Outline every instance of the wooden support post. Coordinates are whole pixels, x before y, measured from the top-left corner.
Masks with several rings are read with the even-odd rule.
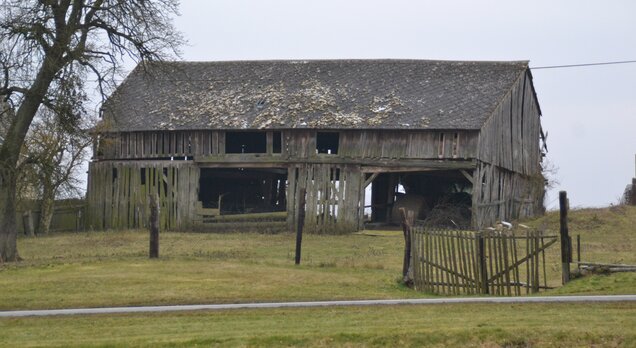
[[[364,189],[374,181],[380,173],[378,172],[376,172],[372,174],[371,175],[368,179],[366,179],[363,185],[362,189]]]
[[[484,239],[482,233],[478,232],[476,235],[477,245],[477,260],[479,263],[479,269],[480,283],[481,287],[480,292],[483,294],[489,294],[487,264],[485,252],[485,248]]]
[[[411,233],[412,225],[414,214],[411,210],[407,212],[403,207],[399,209],[401,215],[402,225],[405,242],[404,256],[403,261],[403,281],[406,285],[412,283],[412,278],[409,273],[411,266]]]
[[[474,185],[474,180],[472,175],[467,172],[467,171],[462,169],[460,172],[471,184],[472,185]]]
[[[159,207],[159,198],[156,192],[150,195],[150,220],[149,224],[150,228],[149,258],[159,258],[159,215],[160,214]]]
[[[395,173],[389,173],[388,176],[387,199],[386,212],[387,222],[393,221],[392,212],[393,207],[395,200],[395,195],[397,183],[397,177]]]
[[[580,234],[577,234],[577,268],[581,269],[580,268],[581,258],[580,239]]]
[[[296,265],[300,265],[301,255],[302,233],[303,231],[305,216],[305,200],[306,188],[300,188],[299,191],[298,210],[297,230],[296,239],[295,262]]]
[[[561,251],[562,273],[562,283],[565,284],[570,281],[570,273],[571,251],[571,246],[568,227],[568,215],[569,205],[566,191],[559,191],[560,217],[560,231]]]

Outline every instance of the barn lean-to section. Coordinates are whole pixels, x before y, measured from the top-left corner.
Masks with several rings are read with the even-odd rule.
[[[253,62],[162,63],[134,71],[104,105],[104,121],[96,135],[95,155],[89,169],[88,226],[96,229],[144,227],[148,217],[147,198],[150,193],[159,194],[163,229],[198,229],[210,231],[263,228],[292,229],[296,225],[300,190],[305,188],[305,231],[317,233],[345,233],[363,229],[366,223],[389,223],[395,220],[394,208],[409,198],[421,201],[423,216],[441,201],[451,198],[468,196],[469,219],[474,227],[484,227],[498,220],[534,215],[542,211],[543,183],[540,171],[540,114],[526,62],[359,61],[275,61]]]
[[[504,97],[491,116],[485,123],[480,132],[478,162],[473,177],[479,185],[474,185],[473,196],[473,225],[478,226],[486,226],[497,220],[507,220],[528,217],[543,213],[544,181],[540,166],[542,154],[539,145],[539,140],[542,136],[538,103],[532,85],[530,72],[528,71],[521,75],[512,88]]]

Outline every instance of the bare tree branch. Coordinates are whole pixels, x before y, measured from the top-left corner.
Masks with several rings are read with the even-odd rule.
[[[0,260],[10,261],[18,258],[16,245],[15,220],[15,210],[17,171],[19,163],[26,163],[22,154],[26,138],[32,123],[42,106],[56,114],[64,131],[68,132],[76,128],[79,121],[86,116],[86,107],[89,103],[84,82],[92,77],[96,78],[102,98],[114,84],[116,74],[127,60],[131,59],[138,63],[178,56],[178,47],[183,41],[182,35],[174,29],[170,18],[178,13],[178,0],[3,0],[0,10],[0,99],[7,101],[15,111],[15,115],[6,129],[0,149]],[[51,162],[59,161],[59,157],[50,157]],[[63,160],[75,161],[72,156]],[[80,142],[71,147],[82,147]]]

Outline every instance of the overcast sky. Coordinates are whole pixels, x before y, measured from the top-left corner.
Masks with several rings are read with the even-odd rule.
[[[183,59],[204,61],[231,60],[290,59],[403,58],[414,59],[469,60],[529,60],[532,67],[595,62],[636,60],[636,0],[617,1],[419,1],[331,0],[309,1],[287,0],[182,0],[180,17],[176,19],[176,27],[184,33],[190,44],[183,48]],[[635,173],[636,135],[636,64],[559,69],[533,70],[534,82],[543,114],[542,123],[548,134],[549,159],[557,168],[558,190],[567,190],[572,206],[602,206],[615,203]],[[548,208],[556,208],[555,192],[548,199]]]

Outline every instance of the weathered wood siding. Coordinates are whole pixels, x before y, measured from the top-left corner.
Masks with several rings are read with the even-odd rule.
[[[530,75],[526,72],[521,75],[511,90],[504,98],[494,111],[492,116],[486,121],[480,132],[477,158],[481,161],[525,175],[536,175],[540,173],[540,162],[541,158],[540,149],[540,113],[533,89]]]
[[[510,220],[537,215],[543,212],[544,184],[541,173],[540,130],[540,112],[533,88],[530,74],[526,72],[521,74],[511,90],[504,98],[484,125],[479,135],[477,166],[473,174],[473,225],[478,228],[490,226],[498,220]]]
[[[498,220],[508,221],[537,215],[543,213],[544,184],[542,176],[527,176],[496,166],[480,161],[473,174],[472,211],[473,226],[479,228],[491,226]]]
[[[288,172],[288,197],[287,201],[288,221],[289,228],[293,231],[297,223],[298,203],[300,199],[301,187],[306,189],[304,230],[310,233],[343,233],[354,232],[359,229],[363,212],[363,175],[360,170],[359,166],[347,165],[305,164],[307,165],[290,166]]]
[[[184,161],[144,161],[112,162],[94,162],[90,164],[89,169],[87,197],[87,216],[86,229],[114,229],[141,228],[148,225],[149,209],[148,198],[150,193],[158,192],[160,204],[160,225],[162,229],[177,229],[189,227],[193,217],[199,181],[199,169],[191,163]]]
[[[215,155],[224,152],[225,141],[223,132],[215,131],[146,131],[142,132],[128,132],[104,134],[100,136],[100,144],[97,159],[144,159],[206,155]]]
[[[363,159],[373,158],[396,159],[469,159],[477,157],[478,131],[404,131],[348,130],[339,132],[339,147],[338,154],[333,156]],[[223,156],[225,152],[225,131],[197,131],[131,132],[110,134],[100,136],[100,145],[96,159],[102,160],[123,159],[143,159],[203,156]],[[280,154],[274,156],[290,159],[316,158],[316,130],[282,130],[282,148]],[[268,133],[268,154],[272,155],[271,150],[271,131]]]

